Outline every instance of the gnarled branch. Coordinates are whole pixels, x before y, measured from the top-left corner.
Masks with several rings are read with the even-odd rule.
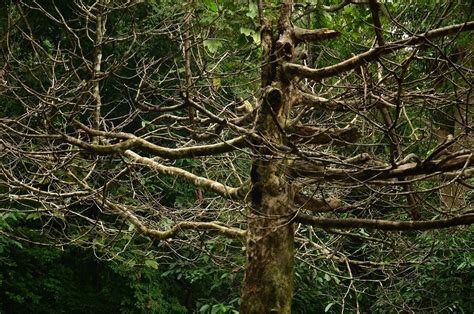
[[[407,47],[423,43],[425,40],[440,37],[452,35],[461,32],[474,30],[474,21],[448,26],[432,30],[422,34],[418,34],[407,38],[392,42],[387,43],[382,46],[378,46],[358,55],[334,65],[318,69],[310,68],[299,64],[287,63],[283,65],[284,71],[291,76],[297,76],[315,80],[319,80],[325,78],[338,75],[342,73],[353,69],[363,64],[377,59],[379,56],[391,53],[397,50]]]

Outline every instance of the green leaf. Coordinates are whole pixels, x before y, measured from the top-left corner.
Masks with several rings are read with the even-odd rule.
[[[64,213],[56,210],[53,210],[52,212],[52,216],[53,216],[62,220],[65,221],[65,217]]]
[[[202,313],[207,313],[207,312],[210,308],[211,307],[210,304],[204,304],[204,305],[200,307],[199,312]]]
[[[133,260],[129,260],[124,263],[125,265],[126,266],[132,268],[136,265],[136,262]]]
[[[103,238],[94,238],[93,241],[93,245],[96,246],[103,246],[103,242],[104,242]]]
[[[323,15],[328,22],[331,23],[333,22],[333,18],[331,14],[325,11],[323,11]]]
[[[251,29],[243,27],[240,27],[240,33],[244,34],[246,36],[251,36],[254,31]]]
[[[203,43],[204,47],[210,52],[212,53],[216,53],[222,46],[222,42],[220,40],[216,39],[206,39],[208,40],[204,40]]]
[[[211,314],[226,313],[227,311],[227,307],[223,304],[217,304],[213,306],[211,310]]]
[[[366,230],[362,228],[361,230],[360,228],[360,234],[361,234],[368,237],[371,236],[365,231]]]
[[[35,220],[39,218],[40,217],[39,213],[35,212],[34,212],[32,213],[31,213],[26,216],[26,220]]]
[[[253,19],[258,15],[258,11],[257,4],[255,2],[251,1],[249,3],[249,10],[246,15],[247,16]]]
[[[461,262],[463,263],[460,263],[456,269],[459,270],[464,269],[466,267],[467,263],[465,262]]]
[[[155,260],[147,259],[149,260],[145,260],[145,265],[156,270],[157,268],[158,270],[158,264]]]
[[[218,12],[218,7],[217,3],[213,0],[206,0],[204,1],[206,6],[207,6],[210,11],[214,12]]]
[[[333,302],[330,303],[325,307],[324,312],[327,313],[335,303]]]
[[[254,42],[254,43],[259,44],[260,42],[260,35],[255,30],[243,27],[240,28],[240,33],[248,37],[251,37]]]

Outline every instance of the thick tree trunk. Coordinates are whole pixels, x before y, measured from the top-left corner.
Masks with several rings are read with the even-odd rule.
[[[293,294],[293,282],[294,236],[292,221],[293,216],[289,184],[285,176],[287,164],[286,153],[277,150],[274,146],[270,145],[259,145],[258,154],[259,158],[254,161],[250,175],[252,183],[251,198],[251,204],[249,212],[247,234],[247,260],[246,269],[241,296],[241,313],[290,313]],[[261,106],[256,123],[259,133],[266,138],[266,143],[284,144],[285,138],[282,130],[286,127],[289,109],[291,104],[292,87],[291,83],[284,83],[276,78],[270,86],[266,86],[262,93]]]
[[[285,175],[287,164],[286,153],[279,151],[272,145],[261,145],[258,151],[259,159],[254,161],[250,175],[252,180],[251,201],[248,220],[247,237],[247,259],[246,270],[241,295],[241,313],[290,313],[293,294],[293,275],[294,241],[292,201],[288,180]],[[258,133],[265,136],[267,143],[282,144],[286,141],[282,131],[285,127],[291,102],[292,85],[276,80],[264,89],[257,121]]]
[[[254,185],[252,192],[252,203],[249,220],[247,242],[247,265],[241,293],[241,313],[290,313],[293,294],[293,269],[294,247],[293,240],[294,236],[292,223],[290,222],[288,186],[281,174],[281,161],[256,161],[252,169],[252,178]]]
[[[292,220],[293,216],[289,184],[284,174],[287,166],[286,153],[275,148],[287,141],[284,130],[287,125],[292,100],[293,88],[292,83],[286,79],[281,70],[282,62],[293,59],[294,49],[292,37],[288,35],[292,5],[292,1],[284,0],[281,4],[281,14],[278,22],[279,40],[274,42],[271,23],[265,19],[263,1],[258,1],[259,13],[262,30],[261,34],[262,52],[262,95],[260,101],[260,107],[255,123],[258,133],[265,138],[265,143],[258,143],[256,151],[259,158],[254,161],[251,172],[252,187],[251,194],[251,202],[248,220],[246,251],[247,259],[245,275],[241,291],[241,313],[291,313],[293,291],[294,235]]]

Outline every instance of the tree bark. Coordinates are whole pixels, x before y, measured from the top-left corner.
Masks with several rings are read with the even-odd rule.
[[[250,194],[251,200],[248,221],[246,250],[247,254],[246,270],[241,295],[241,313],[290,313],[293,293],[294,232],[291,220],[293,216],[289,184],[285,175],[286,169],[288,163],[284,154],[268,147],[261,147],[258,152],[259,159],[254,160],[251,172],[252,189]],[[261,100],[262,104],[257,120],[258,130],[269,142],[280,144],[284,142],[283,130],[287,121],[287,117],[292,91],[291,84],[284,85],[277,79],[265,89]]]
[[[292,224],[289,220],[289,193],[288,185],[281,174],[281,161],[269,160],[261,160],[254,163],[252,171],[253,188],[251,194],[252,202],[247,233],[247,263],[241,296],[241,313],[290,313],[293,294],[293,282],[294,234]]]
[[[272,144],[258,149],[257,156],[261,156],[253,162],[251,173],[252,188],[251,193],[251,203],[249,211],[246,248],[247,260],[244,280],[242,285],[240,313],[291,313],[291,307],[293,294],[294,233],[292,221],[291,200],[289,184],[285,175],[285,171],[287,164],[284,153],[272,149]],[[285,143],[284,129],[289,122],[288,115],[290,109],[293,90],[292,84],[283,77],[281,69],[281,61],[277,61],[280,54],[284,54],[286,58],[293,58],[294,44],[286,33],[290,26],[289,19],[291,15],[292,1],[282,1],[280,18],[278,22],[279,34],[279,41],[273,42],[270,23],[264,18],[262,0],[259,5],[260,20],[262,25],[262,95],[260,100],[261,104],[255,123],[258,133],[264,136],[268,143],[280,145]]]

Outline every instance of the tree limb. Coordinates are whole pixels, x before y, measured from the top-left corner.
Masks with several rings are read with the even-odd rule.
[[[396,41],[387,43],[382,46],[378,46],[358,55],[334,65],[318,69],[315,69],[301,65],[292,63],[287,63],[283,65],[284,71],[290,76],[295,76],[302,77],[314,80],[318,80],[329,77],[338,75],[344,72],[349,71],[363,64],[377,59],[379,56],[391,53],[395,51],[406,47],[423,43],[426,40],[444,36],[453,35],[461,32],[474,30],[474,21],[448,26],[428,31],[424,34],[420,34]]]
[[[334,30],[329,29],[325,28],[312,30],[310,29],[305,29],[297,27],[293,27],[293,34],[295,38],[297,43],[300,42],[309,42],[335,38],[339,36],[341,34],[340,33]]]
[[[453,155],[447,156],[443,159],[406,163],[394,167],[390,166],[382,168],[369,168],[365,169],[355,168],[351,169],[331,167],[325,167],[320,164],[315,164],[307,162],[299,162],[294,164],[291,173],[294,176],[304,176],[324,180],[339,180],[342,182],[369,182],[375,180],[381,180],[404,177],[436,173],[443,173],[463,169],[467,172],[474,163],[474,159],[470,153],[457,156]]]
[[[295,222],[311,225],[323,228],[336,228],[343,229],[358,228],[375,229],[389,231],[402,231],[439,229],[457,226],[474,224],[474,214],[468,214],[446,219],[442,219],[429,221],[395,221],[371,219],[348,218],[344,219],[318,217],[302,213],[298,213],[295,218]]]
[[[360,136],[359,130],[355,127],[341,128],[322,128],[313,126],[303,125],[295,125],[297,126],[292,126],[286,129],[290,134],[289,135],[290,140],[300,143],[322,145],[326,144],[343,145],[355,142]]]
[[[207,231],[215,231],[221,234],[232,238],[236,238],[244,241],[246,236],[246,231],[241,229],[227,226],[217,221],[209,222],[205,222],[183,221],[176,224],[169,230],[163,231],[147,227],[134,213],[123,205],[115,204],[105,199],[104,205],[117,212],[128,221],[135,226],[136,229],[142,234],[155,239],[163,240],[172,238],[176,236],[180,233],[186,230]],[[103,202],[100,199],[99,204]]]
[[[246,185],[239,188],[230,187],[216,181],[193,174],[180,168],[162,165],[151,158],[143,157],[130,150],[126,150],[123,154],[138,164],[144,165],[163,174],[180,177],[184,179],[198,187],[208,188],[210,190],[222,196],[232,199],[242,199],[245,192]]]
[[[82,129],[92,135],[99,136],[106,138],[113,138],[122,139],[126,140],[115,144],[91,144],[76,138],[63,134],[63,138],[69,143],[87,150],[93,151],[100,154],[119,153],[128,149],[137,148],[152,153],[161,158],[174,159],[213,155],[228,152],[238,148],[247,147],[246,136],[240,136],[224,142],[213,144],[181,148],[170,148],[164,147],[151,143],[144,139],[129,133],[121,132],[110,132],[100,131],[89,128],[82,124],[79,124]]]

